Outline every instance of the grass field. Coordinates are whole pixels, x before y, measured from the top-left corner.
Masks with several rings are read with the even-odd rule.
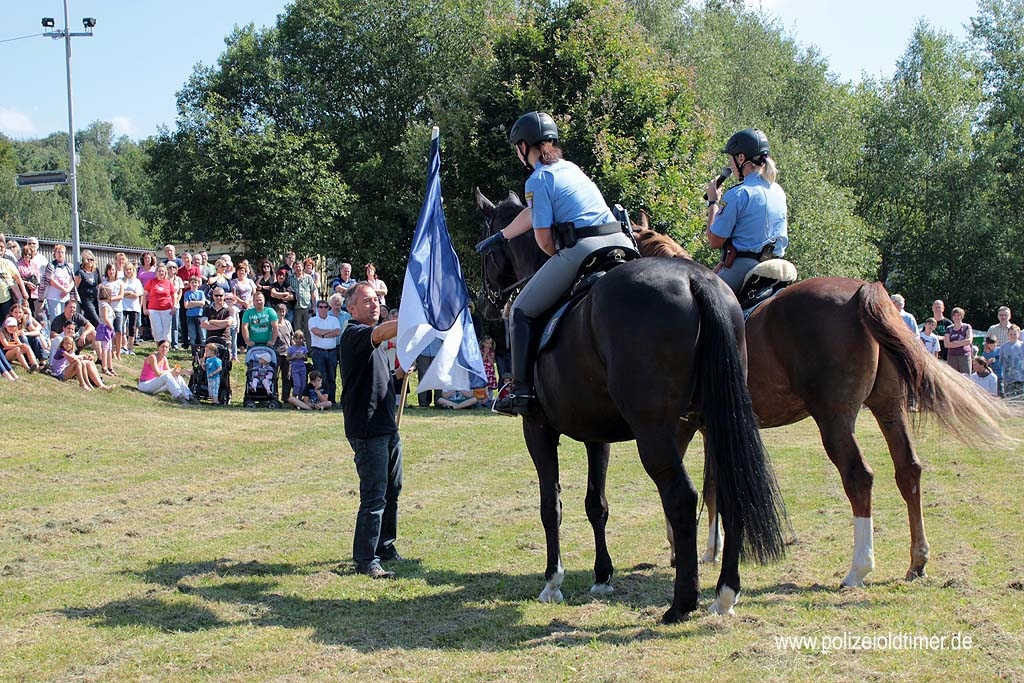
[[[1024,466],[1020,452],[949,443],[935,426],[924,426],[916,441],[926,465],[923,487],[931,552],[928,577],[909,584],[902,580],[909,563],[906,517],[883,441],[867,414],[860,424],[860,440],[876,473],[874,521],[876,568],[864,589],[837,589],[848,568],[853,533],[848,504],[811,422],[765,433],[798,538],[781,564],[742,567],[744,590],[734,618],[707,616],[718,567],[702,567],[702,610],[686,623],[665,627],[658,620],[670,601],[672,576],[655,489],[640,467],[633,444],[614,445],[609,478],[609,543],[616,566],[615,595],[597,600],[590,595],[593,539],[584,513],[585,459],[582,447],[565,439],[562,456],[564,604],[539,604],[545,556],[535,477],[517,421],[483,412],[407,411],[404,418],[405,480],[400,522],[400,581],[378,583],[350,572],[351,535],[358,501],[357,484],[340,414],[182,406],[135,392],[130,381],[109,396],[37,376],[14,385],[0,384],[6,432],[0,457],[0,681],[685,681],[1024,681]],[[695,480],[701,473],[699,443],[687,459]],[[789,637],[819,638],[789,650],[780,640]],[[1010,424],[1010,433],[1024,438],[1024,420]],[[141,356],[124,369],[136,378]]]

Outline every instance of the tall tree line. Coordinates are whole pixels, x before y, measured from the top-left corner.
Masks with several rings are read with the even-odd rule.
[[[747,9],[740,0],[709,0],[697,6],[683,0],[503,0],[485,5],[467,0],[294,0],[271,28],[236,27],[216,65],[197,68],[179,94],[176,126],[140,143],[111,139],[109,126],[98,122],[78,136],[83,217],[98,225],[89,236],[123,242],[245,239],[258,254],[294,247],[354,261],[376,260],[386,280],[400,282],[422,193],[429,130],[434,123],[442,128],[443,184],[450,227],[472,281],[477,263],[470,252],[480,228],[471,203],[475,186],[494,196],[521,189],[525,174],[506,142],[507,129],[522,111],[548,109],[559,122],[567,155],[593,176],[609,201],[649,210],[658,229],[668,232],[708,264],[717,256],[702,243],[702,185],[724,162],[718,151],[731,132],[751,125],[767,131],[790,203],[791,257],[805,276],[844,275],[883,280],[922,314],[935,297],[968,309],[968,319],[984,322],[1003,302],[1024,311],[1018,280],[1024,212],[1018,157],[1024,149],[1024,5],[1018,0],[980,0],[965,44],[923,22],[916,27],[891,79],[842,83],[814,47],[799,45],[771,16]],[[31,196],[0,182],[0,224],[9,231],[59,235],[66,227],[66,190]],[[0,141],[0,168],[4,173],[65,167],[66,137],[57,133],[41,141]]]

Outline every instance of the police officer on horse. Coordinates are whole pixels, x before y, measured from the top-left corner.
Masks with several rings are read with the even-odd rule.
[[[477,252],[483,254],[502,247],[505,242],[531,230],[540,248],[551,257],[529,281],[515,300],[510,314],[510,328],[513,384],[509,393],[495,403],[494,410],[508,414],[529,414],[533,409],[534,396],[532,384],[533,350],[533,328],[535,319],[555,304],[571,286],[582,263],[593,251],[614,245],[635,250],[633,243],[606,203],[600,191],[589,177],[575,164],[565,160],[557,144],[559,137],[557,126],[549,114],[535,111],[523,115],[513,125],[509,137],[518,157],[532,172],[525,185],[526,208],[505,228],[476,245]]]

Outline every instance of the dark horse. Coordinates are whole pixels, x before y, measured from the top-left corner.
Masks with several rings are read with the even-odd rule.
[[[594,593],[609,593],[613,569],[604,534],[609,510],[604,493],[610,443],[635,439],[642,464],[657,487],[666,519],[684,551],[677,563],[672,604],[662,619],[670,623],[684,618],[697,608],[699,589],[696,544],[697,491],[682,466],[682,445],[689,441],[682,416],[701,423],[708,445],[707,456],[718,477],[718,506],[726,532],[722,565],[712,611],[730,613],[740,590],[738,563],[742,546],[760,563],[776,559],[783,554],[782,503],[768,458],[763,447],[745,383],[745,342],[741,310],[729,290],[710,270],[692,262],[669,259],[635,259],[611,270],[593,286],[586,300],[564,316],[554,342],[539,353],[534,374],[541,415],[523,418],[524,437],[539,478],[541,518],[547,539],[546,585],[539,597],[543,601],[560,601],[563,575],[559,543],[561,508],[557,447],[561,434],[585,443],[589,469],[585,508],[594,532],[596,549]],[[530,277],[547,258],[529,233],[509,241],[501,252],[484,260],[484,276],[489,297],[482,307],[484,315],[495,318],[518,284]],[[486,237],[507,225],[524,207],[513,193],[496,206],[477,191],[477,205],[486,218]]]
[[[919,411],[935,416],[951,435],[964,441],[973,436],[990,443],[1006,438],[998,424],[1007,411],[965,377],[927,353],[918,338],[905,326],[883,285],[854,279],[825,277],[805,280],[789,286],[750,316],[745,327],[750,352],[748,382],[753,405],[762,428],[788,425],[810,416],[816,421],[826,453],[839,471],[854,517],[854,547],[851,567],[841,585],[860,586],[874,566],[872,526],[872,472],[855,438],[856,419],[863,404],[871,411],[887,443],[894,465],[897,484],[907,506],[910,529],[910,566],[905,577],[910,580],[924,575],[929,553],[923,519],[920,487],[922,467],[910,435],[908,396],[913,396]],[[635,232],[643,256],[673,256],[689,260],[688,254],[668,237],[642,227]],[[722,545],[715,513],[714,476],[706,477],[705,496],[709,509],[710,533],[704,559],[712,562]]]

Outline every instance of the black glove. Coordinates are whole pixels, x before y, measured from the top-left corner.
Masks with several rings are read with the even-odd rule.
[[[476,244],[475,249],[478,254],[484,255],[502,248],[507,240],[506,239],[501,231],[500,231]]]

